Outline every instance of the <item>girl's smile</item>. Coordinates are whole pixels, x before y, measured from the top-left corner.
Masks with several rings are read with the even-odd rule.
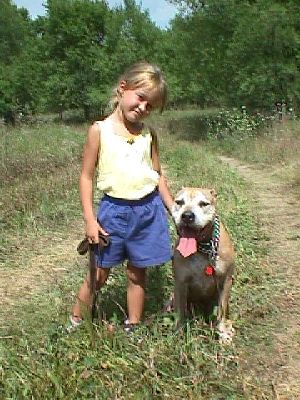
[[[154,108],[158,107],[159,99],[159,95],[158,91],[154,89],[150,90],[142,87],[133,89],[126,89],[121,82],[120,87],[121,98],[118,105],[119,109],[122,113],[123,118],[129,122],[134,123],[138,122],[148,116]]]

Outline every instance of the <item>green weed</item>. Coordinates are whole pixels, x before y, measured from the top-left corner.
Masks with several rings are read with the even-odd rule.
[[[7,234],[13,230],[19,232],[45,229],[61,223],[65,223],[72,218],[74,213],[78,216],[80,212],[77,186],[80,164],[81,153],[84,137],[84,130],[78,131],[77,129],[56,125],[50,126],[23,127],[7,130],[3,128],[0,133],[1,137],[0,153],[1,195],[1,204],[3,212],[0,221],[2,232]]]
[[[235,135],[222,138],[222,140],[211,140],[210,143],[213,149],[223,154],[227,154],[253,164],[257,164],[268,170],[270,174],[273,174],[286,183],[287,187],[296,191],[300,195],[299,162],[300,139],[299,126],[299,121],[295,120],[290,121],[275,122],[267,128],[253,135],[245,136],[237,131]]]
[[[174,314],[165,314],[162,309],[173,288],[171,264],[149,271],[145,316],[147,323],[131,336],[124,335],[122,324],[126,310],[126,281],[123,268],[116,269],[101,292],[99,302],[101,314],[106,322],[96,321],[93,325],[89,320],[74,334],[66,335],[64,327],[78,288],[86,272],[84,257],[76,260],[66,254],[64,259],[55,266],[64,268],[67,272],[58,274],[51,284],[41,286],[37,281],[35,290],[26,298],[16,299],[17,315],[3,322],[0,344],[0,397],[7,399],[166,399],[247,399],[248,393],[245,383],[249,378],[242,365],[254,346],[273,347],[262,327],[274,317],[275,309],[264,301],[265,296],[269,296],[275,284],[265,268],[262,274],[261,258],[263,254],[260,229],[252,211],[255,206],[248,198],[246,183],[231,169],[221,164],[209,143],[202,141],[188,140],[188,130],[181,136],[177,133],[167,133],[168,118],[159,117],[156,121],[160,142],[162,162],[166,169],[173,193],[185,185],[212,187],[217,190],[219,212],[235,243],[237,255],[235,284],[232,291],[231,312],[237,332],[233,347],[220,346],[212,330],[200,318],[187,322],[182,329],[176,329]],[[80,213],[77,188],[79,161],[83,139],[83,134],[61,126],[47,130],[48,152],[40,142],[41,131],[31,131],[32,141],[39,150],[35,152],[16,135],[6,139],[5,151],[2,150],[2,169],[13,176],[3,186],[6,199],[15,199],[15,207],[5,200],[3,227],[7,235],[12,237],[20,228],[24,235],[30,235],[26,228],[35,226],[40,240],[51,230],[51,237],[71,238],[70,228]],[[28,167],[21,179],[14,169],[20,156]],[[6,253],[5,266],[14,261],[15,253],[8,251],[8,241],[3,239],[2,245]],[[53,166],[53,159],[57,156],[60,162],[57,168],[40,173],[40,161],[44,160],[46,168]],[[257,393],[270,393],[270,389],[257,379]],[[170,229],[175,240],[175,230],[170,220]],[[114,333],[108,328],[108,322],[115,325]],[[15,154],[8,163],[8,154]],[[253,323],[257,324],[254,332]]]

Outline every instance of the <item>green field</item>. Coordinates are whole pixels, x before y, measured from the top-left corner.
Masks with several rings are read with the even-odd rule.
[[[266,327],[271,328],[277,324],[277,308],[272,302],[272,294],[278,283],[268,268],[261,272],[267,250],[262,244],[263,234],[256,214],[256,204],[251,195],[251,187],[233,170],[219,160],[221,154],[229,154],[267,168],[274,167],[279,179],[283,179],[295,193],[299,193],[297,150],[299,145],[299,123],[294,121],[269,127],[257,136],[240,139],[238,135],[218,140],[197,135],[197,118],[190,118],[194,112],[179,114],[173,111],[152,120],[159,134],[161,159],[173,193],[185,185],[212,187],[218,192],[218,210],[234,241],[237,253],[236,273],[231,300],[231,317],[237,332],[233,346],[225,347],[217,342],[212,331],[200,318],[186,323],[184,330],[175,329],[174,314],[163,314],[162,309],[173,288],[171,264],[149,272],[145,319],[152,321],[130,338],[122,330],[126,292],[126,282],[123,267],[113,273],[101,294],[100,305],[107,321],[114,323],[117,327],[114,333],[109,332],[106,322],[88,322],[74,334],[66,335],[64,328],[77,290],[86,272],[86,259],[76,255],[76,245],[84,233],[78,190],[81,152],[87,126],[80,125],[46,124],[1,129],[0,161],[1,183],[1,227],[2,315],[0,338],[0,399],[214,399],[272,399],[272,388],[260,374],[261,366],[255,367],[253,349],[259,349],[267,355],[272,354],[274,345]],[[175,229],[170,220],[171,234],[175,240]],[[247,370],[248,360],[254,368]]]

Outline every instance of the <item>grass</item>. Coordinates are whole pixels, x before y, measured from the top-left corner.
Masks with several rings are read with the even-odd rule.
[[[216,341],[213,333],[201,318],[188,322],[182,330],[175,330],[174,314],[163,314],[162,307],[172,290],[172,276],[170,263],[149,272],[145,318],[153,321],[146,327],[141,327],[136,336],[127,337],[121,328],[125,308],[126,284],[123,268],[114,271],[101,293],[100,304],[107,320],[117,325],[115,333],[110,332],[105,324],[89,322],[74,334],[66,335],[63,329],[78,287],[84,276],[85,259],[68,254],[61,255],[63,246],[56,246],[52,238],[62,238],[68,243],[75,243],[80,234],[70,227],[79,227],[80,208],[77,187],[79,162],[85,127],[71,128],[55,125],[48,127],[46,131],[40,127],[1,132],[5,140],[1,142],[1,174],[10,177],[2,182],[3,210],[1,245],[5,255],[1,261],[4,270],[13,265],[16,271],[25,275],[35,268],[40,257],[46,264],[45,283],[38,281],[31,288],[30,295],[16,299],[17,315],[2,322],[0,334],[0,398],[7,399],[178,399],[220,399],[270,398],[271,388],[243,366],[255,347],[272,350],[272,343],[263,326],[275,318],[276,310],[271,303],[266,304],[265,299],[277,283],[273,281],[267,269],[261,274],[261,264],[265,250],[260,246],[261,232],[254,213],[255,206],[248,197],[249,186],[232,170],[220,164],[212,145],[203,141],[188,140],[187,130],[182,138],[178,132],[167,132],[173,114],[155,119],[160,138],[161,156],[174,193],[184,185],[213,187],[217,190],[220,215],[227,226],[235,243],[238,256],[235,283],[232,290],[231,311],[237,333],[233,347],[223,347]],[[28,259],[27,268],[18,264],[18,255],[11,245],[17,243]],[[7,317],[13,311],[7,307],[3,314]],[[62,266],[66,272],[54,272]],[[14,284],[23,285],[20,277]],[[174,228],[170,222],[171,233],[175,235]],[[42,251],[44,242],[48,252]]]
[[[257,164],[279,178],[280,180],[286,182],[287,189],[292,189],[296,194],[300,195],[299,157],[300,143],[300,129],[298,120],[292,120],[281,123],[276,123],[256,136],[248,138],[239,138],[235,137],[226,139],[221,142],[214,142],[215,150],[240,159],[248,163]]]
[[[231,153],[236,156],[239,155],[239,158],[248,162],[259,163],[264,166],[269,165],[284,165],[295,160],[297,155],[300,144],[299,126],[299,122],[294,120],[283,123],[276,123],[258,135],[252,138],[244,139],[240,144],[237,140],[234,146],[231,146]]]
[[[6,255],[9,248],[14,247],[28,236],[36,236],[54,227],[66,225],[76,215],[78,219],[80,215],[78,188],[77,186],[80,165],[81,151],[84,139],[84,127],[78,128],[56,125],[44,126],[39,125],[34,127],[19,127],[15,129],[6,129],[2,127],[0,133],[1,138],[0,147],[0,173],[2,178],[0,183],[2,212],[0,219],[0,227],[1,231],[0,244],[1,253]],[[9,263],[8,257],[1,257],[2,263]]]

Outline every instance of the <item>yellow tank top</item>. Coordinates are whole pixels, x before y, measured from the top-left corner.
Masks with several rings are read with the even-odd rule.
[[[98,121],[97,123],[100,129],[100,146],[98,162],[97,188],[110,196],[130,200],[140,199],[153,191],[158,184],[159,180],[159,174],[153,169],[151,155],[151,148],[152,136],[148,128],[135,137],[132,144],[128,143],[128,138],[119,135],[115,133],[111,120]]]

